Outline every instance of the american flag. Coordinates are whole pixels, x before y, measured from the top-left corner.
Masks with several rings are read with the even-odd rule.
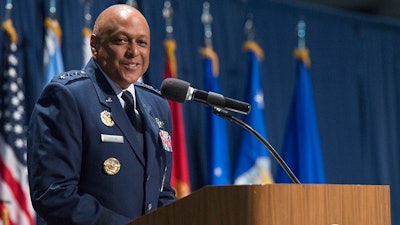
[[[27,177],[26,154],[26,125],[25,100],[23,82],[22,78],[18,72],[17,43],[15,30],[10,20],[8,20],[2,23],[3,33],[2,60],[0,78],[0,174],[0,200],[2,200],[1,209],[3,211],[2,220],[3,224],[16,225],[30,225],[35,224],[35,215],[30,200],[29,189]]]

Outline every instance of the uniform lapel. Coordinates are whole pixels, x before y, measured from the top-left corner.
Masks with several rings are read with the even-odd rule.
[[[154,141],[159,139],[158,134],[159,136],[159,128],[157,124],[156,119],[153,113],[152,114],[152,109],[150,105],[147,104],[142,101],[143,97],[140,88],[135,88],[136,92],[136,97],[137,105],[142,113],[142,118],[144,125],[145,128],[144,133],[145,144],[146,144],[145,148],[147,152],[146,169],[147,171],[151,171],[153,165],[150,163],[156,161],[156,154],[158,141]]]
[[[110,104],[111,108],[111,114],[116,124],[120,129],[124,135],[126,139],[139,159],[139,161],[143,164],[141,165],[145,165],[145,159],[143,154],[143,150],[139,147],[139,141],[143,142],[144,141],[138,139],[138,137],[134,134],[138,131],[135,131],[126,113],[121,106],[118,98],[115,96],[112,103]]]
[[[142,165],[145,166],[145,159],[142,151],[139,147],[138,142],[140,141],[134,134],[134,130],[127,115],[123,109],[118,98],[114,92],[106,79],[102,73],[97,67],[93,61],[91,61],[86,69],[93,83],[97,93],[100,104],[107,108],[111,112],[111,116],[114,121],[116,125],[121,131],[124,135],[129,144]]]

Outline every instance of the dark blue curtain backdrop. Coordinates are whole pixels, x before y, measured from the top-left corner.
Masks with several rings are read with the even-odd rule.
[[[344,184],[388,184],[391,188],[391,196],[393,224],[400,225],[400,197],[398,193],[400,186],[400,31],[400,21],[381,18],[291,2],[260,0],[212,0],[211,5],[214,50],[219,54],[221,92],[226,96],[242,100],[246,99],[247,92],[246,55],[241,49],[245,38],[243,28],[247,13],[253,14],[256,38],[266,54],[261,66],[263,87],[266,107],[265,112],[269,141],[279,152],[282,146],[283,136],[294,87],[295,69],[293,51],[297,44],[296,23],[303,17],[307,24],[306,44],[309,49],[312,62],[310,70],[327,179],[327,183]],[[43,76],[42,60],[43,44],[43,20],[48,11],[48,0],[14,0],[13,18],[19,37],[21,68],[25,78],[28,114],[42,88]],[[174,34],[177,44],[176,52],[179,77],[190,82],[197,88],[204,88],[202,62],[198,49],[204,45],[203,25],[200,20],[203,0],[172,0],[174,11]],[[183,105],[187,136],[191,183],[194,190],[208,184],[207,170],[205,107],[195,103],[187,103]],[[83,9],[81,0],[57,1],[57,15],[63,31],[62,46],[65,69],[80,69],[82,60],[81,47],[82,43]],[[140,9],[148,19],[152,33],[151,67],[146,76],[146,82],[159,89],[163,77],[164,57],[163,40],[165,36],[164,20],[162,16],[163,0],[144,1],[139,1]],[[232,166],[238,150],[240,127],[230,122],[229,132]],[[93,17],[109,5],[126,1],[93,0],[92,13]],[[274,172],[278,166],[273,159]],[[0,15],[4,19],[4,9]]]

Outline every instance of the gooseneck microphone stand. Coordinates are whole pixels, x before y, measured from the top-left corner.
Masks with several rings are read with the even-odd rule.
[[[244,128],[257,137],[257,139],[263,143],[263,144],[278,162],[292,181],[293,183],[297,184],[301,184],[299,180],[291,170],[286,163],[278,153],[267,140],[260,135],[257,131],[247,124],[239,119],[230,114],[227,110],[218,107],[212,106],[213,108],[213,113],[220,117],[224,119],[227,119],[234,122]]]

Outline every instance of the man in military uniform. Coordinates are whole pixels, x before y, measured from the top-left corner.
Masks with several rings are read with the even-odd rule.
[[[175,200],[175,194],[170,184],[172,157],[172,149],[170,144],[172,127],[169,107],[167,102],[157,91],[136,81],[148,70],[150,47],[150,31],[146,20],[140,12],[131,6],[119,4],[111,6],[102,12],[96,20],[91,38],[92,59],[82,71],[69,71],[56,76],[44,89],[34,108],[28,128],[28,169],[32,203],[37,213],[49,224],[110,224],[114,225],[125,224],[137,217],[152,211]]]

